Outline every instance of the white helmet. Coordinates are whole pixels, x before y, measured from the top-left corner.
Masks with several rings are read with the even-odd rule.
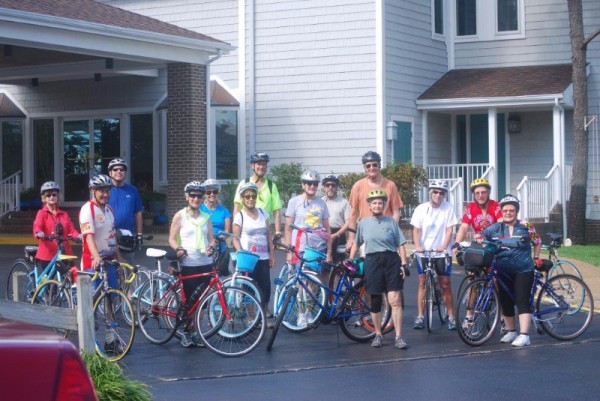
[[[112,186],[112,179],[108,176],[104,174],[97,174],[90,179],[89,184],[89,188],[92,189],[103,188]]]
[[[126,171],[128,167],[127,164],[127,163],[124,159],[120,158],[115,158],[109,162],[107,169],[109,172],[116,166],[123,166]]]
[[[501,209],[504,205],[509,204],[511,204],[515,206],[517,213],[519,212],[520,208],[520,203],[519,199],[514,196],[510,194],[506,194],[499,202]]]
[[[185,193],[189,193],[192,191],[196,191],[201,192],[202,196],[206,192],[204,187],[200,181],[192,181],[185,185],[184,190]]]
[[[314,170],[306,170],[302,173],[301,177],[301,181],[303,182],[307,181],[314,182],[318,182],[320,181],[320,177],[319,173]]]
[[[221,185],[218,180],[214,179],[208,179],[202,184],[207,190],[210,189],[217,189],[219,192],[221,189]]]
[[[429,189],[439,189],[448,192],[448,185],[447,181],[443,180],[434,179],[429,182]]]
[[[255,183],[251,182],[244,182],[240,187],[238,193],[241,197],[246,190],[251,190],[255,192],[256,194],[258,191],[258,187]]]
[[[41,186],[40,193],[42,195],[47,191],[52,191],[52,190],[60,192],[61,188],[60,188],[59,184],[53,181],[47,181]]]

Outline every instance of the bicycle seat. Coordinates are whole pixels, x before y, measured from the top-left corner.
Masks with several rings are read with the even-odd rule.
[[[563,236],[561,235],[563,234],[553,233],[548,233],[548,235],[552,241],[562,241]]]
[[[159,249],[153,248],[147,248],[146,252],[146,256],[159,259],[163,257],[167,254],[167,251]]]
[[[25,256],[25,257],[30,263],[34,263],[35,261],[35,256],[38,250],[38,246],[25,246],[24,250]]]

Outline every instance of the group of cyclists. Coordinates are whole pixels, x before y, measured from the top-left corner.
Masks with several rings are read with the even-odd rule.
[[[375,334],[371,347],[382,347],[381,311],[384,295],[391,308],[395,331],[394,346],[400,350],[408,347],[402,335],[404,281],[409,272],[405,237],[399,227],[403,203],[396,185],[381,174],[381,155],[370,150],[361,157],[366,176],[355,183],[347,200],[338,194],[340,180],[334,175],[321,176],[315,170],[305,170],[301,176],[302,193],[289,200],[282,225],[282,202],[276,184],[266,177],[270,156],[262,151],[250,155],[251,176],[241,181],[236,189],[232,214],[219,201],[220,183],[215,179],[188,182],[183,190],[187,204],[172,217],[168,243],[180,260],[183,275],[210,272],[213,262],[212,255],[218,243],[216,238],[221,231],[232,232],[234,249],[254,252],[260,257],[251,276],[260,288],[268,326],[272,326],[272,314],[269,310],[271,287],[270,269],[274,267],[274,237],[302,252],[308,247],[323,253],[325,261],[330,263],[341,256],[334,251],[345,243],[349,258],[364,257],[364,280],[371,302],[371,313]],[[41,240],[37,256],[38,269],[44,267],[56,252],[54,242],[42,239],[52,233],[59,221],[71,237],[80,237],[83,243],[82,270],[94,270],[103,259],[120,259],[119,238],[123,235],[134,236],[139,245],[142,241],[142,204],[137,188],[125,182],[127,162],[119,158],[108,163],[108,175],[98,174],[89,180],[90,198],[82,207],[79,216],[80,235],[66,213],[58,207],[60,187],[56,182],[45,182],[40,189],[44,204],[34,222],[33,235]],[[477,178],[469,185],[475,200],[467,205],[453,244],[464,241],[471,226],[476,241],[518,237],[521,245],[508,249],[498,257],[497,262],[513,279],[519,325],[517,334],[513,300],[500,291],[503,316],[508,331],[500,341],[515,346],[529,346],[528,329],[531,318],[528,301],[533,281],[534,262],[530,244],[534,245],[533,257],[539,257],[540,241],[532,226],[517,219],[520,203],[516,197],[507,194],[498,203],[490,198],[491,186],[485,178]],[[448,329],[455,330],[457,323],[454,314],[450,277],[452,269],[453,233],[459,221],[447,199],[448,183],[443,180],[430,180],[428,188],[429,199],[415,209],[411,221],[419,284],[417,299],[418,314],[414,322],[414,329],[423,329],[424,261],[418,254],[424,251],[434,252],[433,262],[448,311]],[[203,346],[191,322],[181,335],[181,345],[185,347]],[[208,276],[185,281],[184,290],[187,299],[203,281],[211,280]],[[107,278],[111,287],[118,286],[118,270],[107,268]],[[107,336],[105,347],[107,352],[118,345]],[[308,325],[310,316],[298,316],[298,325]],[[288,252],[287,263],[298,263],[293,254]],[[320,184],[324,194],[321,198],[316,194]],[[229,258],[220,258],[226,270]],[[67,243],[66,253],[73,253]]]

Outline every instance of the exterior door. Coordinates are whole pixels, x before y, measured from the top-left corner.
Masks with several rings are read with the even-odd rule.
[[[92,119],[64,121],[63,128],[64,176],[63,175],[64,199],[71,205],[79,205],[89,198],[88,182],[91,176],[100,173],[106,174],[108,162],[112,159],[120,156],[120,118],[106,118],[104,119]]]

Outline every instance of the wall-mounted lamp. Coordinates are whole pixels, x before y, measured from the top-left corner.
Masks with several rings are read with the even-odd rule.
[[[386,136],[387,140],[396,140],[398,139],[397,132],[397,124],[392,120],[391,120],[386,123]]]
[[[108,69],[113,69],[114,63],[114,62],[113,58],[106,58],[105,61],[105,68]]]
[[[507,123],[508,125],[508,132],[512,134],[520,133],[521,131],[521,121],[519,116],[513,116],[509,116]]]
[[[94,81],[98,82],[102,80],[102,76],[101,73],[95,73],[94,76]]]

